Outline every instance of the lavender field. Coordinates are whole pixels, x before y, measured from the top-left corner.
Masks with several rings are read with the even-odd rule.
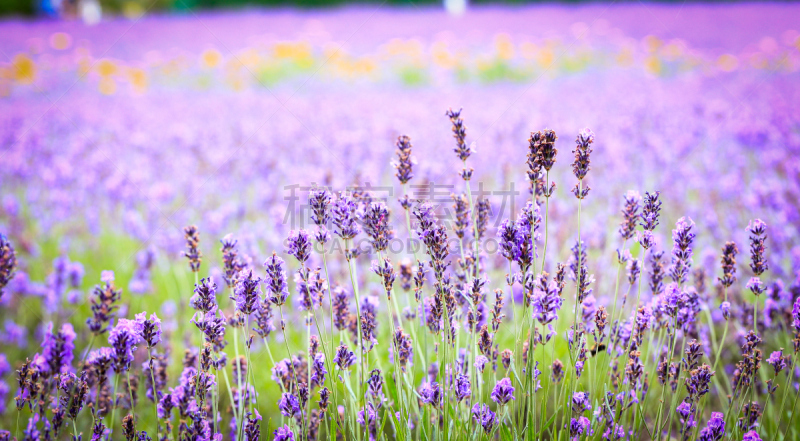
[[[800,440],[800,37],[798,4],[668,5],[632,4],[475,8],[458,17],[430,7],[359,6],[340,9],[161,13],[106,20],[92,26],[76,21],[0,19],[0,440],[527,440]]]

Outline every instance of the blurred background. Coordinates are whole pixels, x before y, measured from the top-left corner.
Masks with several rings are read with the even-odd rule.
[[[348,4],[379,4],[412,6],[413,5],[443,5],[443,1],[435,0],[282,0],[157,0],[153,1],[143,0],[4,0],[0,5],[0,14],[4,15],[45,16],[63,18],[75,18],[98,9],[107,14],[134,16],[142,14],[144,10],[159,11],[177,11],[205,9],[257,7],[290,7],[307,8],[330,7]],[[541,3],[537,1],[507,0],[476,0],[475,4],[505,3],[510,4]],[[464,0],[450,0],[450,8],[464,8]],[[567,3],[578,3],[578,0],[574,0]]]
[[[447,1],[435,0],[156,0],[152,1],[146,0],[3,0],[0,4],[0,15],[45,16],[57,18],[72,19],[83,16],[87,19],[94,20],[96,13],[101,10],[103,14],[131,16],[138,16],[147,11],[178,11],[208,9],[258,7],[328,8],[347,4],[354,5],[385,4],[411,7],[416,6],[446,6],[455,13],[465,9],[467,0],[451,0]],[[582,3],[594,3],[583,0],[542,1],[538,0],[473,0],[468,3],[477,5],[496,4],[517,5],[551,3],[577,4]],[[662,0],[661,3],[686,3],[679,0]],[[726,2],[723,0],[712,0],[703,3]]]

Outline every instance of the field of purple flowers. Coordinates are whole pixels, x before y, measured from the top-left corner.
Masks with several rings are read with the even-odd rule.
[[[800,6],[790,4],[661,6],[638,4],[476,9],[457,19],[435,10],[347,9],[321,12],[259,11],[107,20],[93,27],[74,22],[0,20],[0,436],[0,440],[429,440],[791,440],[800,438],[800,113]]]

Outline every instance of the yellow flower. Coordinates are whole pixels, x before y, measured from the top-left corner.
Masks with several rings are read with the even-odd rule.
[[[653,55],[646,58],[645,63],[645,69],[650,73],[656,75],[660,74],[662,69],[662,64],[659,58]]]
[[[118,72],[118,68],[115,62],[108,59],[104,59],[97,62],[96,69],[99,75],[105,78],[110,77],[114,75]]]
[[[445,42],[438,41],[434,43],[431,48],[431,53],[435,64],[443,68],[452,68],[456,65],[456,61],[452,54],[449,51]]]
[[[555,61],[555,57],[553,51],[549,48],[545,48],[539,52],[538,58],[537,60],[541,67],[546,69],[550,68],[554,61]]]
[[[30,84],[33,82],[36,75],[36,66],[33,60],[25,54],[20,53],[15,56],[12,63],[14,74],[14,79],[21,84]]]
[[[146,73],[143,69],[137,68],[130,68],[128,72],[129,81],[136,91],[140,93],[146,89],[148,84],[147,79]]]
[[[500,33],[495,36],[494,46],[499,58],[506,60],[512,59],[515,54],[515,49],[512,41],[509,35],[504,33]]]
[[[218,66],[221,61],[222,57],[218,51],[214,49],[208,49],[201,54],[201,61],[204,66],[208,68],[214,68]]]

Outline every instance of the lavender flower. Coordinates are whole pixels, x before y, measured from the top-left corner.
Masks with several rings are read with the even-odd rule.
[[[654,234],[649,230],[644,230],[644,231],[636,233],[636,238],[638,243],[646,250],[653,248],[656,244],[656,239]]]
[[[244,434],[244,441],[258,441],[260,437],[261,426],[260,428],[262,417],[255,408],[252,413],[248,413],[245,419]]]
[[[325,380],[325,376],[327,373],[325,366],[325,357],[324,353],[316,353],[314,357],[312,364],[312,373],[311,377],[310,382],[311,387],[322,386]]]
[[[217,311],[217,305],[216,294],[217,286],[211,278],[202,278],[199,284],[195,285],[193,296],[190,298],[189,305],[193,308],[204,313],[213,312]]]
[[[412,168],[413,161],[411,157],[412,146],[410,136],[402,135],[398,137],[396,144],[397,149],[396,152],[398,157],[397,162],[391,164],[397,169],[396,176],[401,184],[405,184],[413,177]]]
[[[284,261],[273,252],[273,255],[265,261],[264,265],[266,269],[266,274],[265,283],[269,292],[269,300],[274,304],[281,307],[286,301],[289,295],[285,271],[283,267]]]
[[[539,240],[538,226],[541,221],[538,205],[528,202],[523,209],[523,212],[517,220],[517,246],[519,253],[517,256],[517,262],[523,270],[531,267],[534,256],[533,242],[531,234],[533,229],[534,239]]]
[[[459,239],[463,239],[466,232],[470,224],[469,200],[465,194],[458,194],[460,195],[451,194],[451,198],[454,202],[453,207],[453,211],[455,216],[453,228],[456,235]]]
[[[414,209],[413,213],[418,222],[417,234],[422,240],[426,247],[426,253],[430,256],[431,260],[430,264],[433,270],[436,281],[441,281],[444,276],[444,272],[449,263],[447,262],[448,254],[448,238],[446,229],[442,226],[436,223],[433,213],[433,207],[427,203],[421,203]]]
[[[287,392],[282,393],[282,394],[278,404],[281,414],[286,417],[291,418],[295,416],[301,414],[301,407],[299,399],[294,395]]]
[[[471,383],[468,375],[463,374],[459,374],[455,380],[455,395],[458,402],[467,399],[471,396]]]
[[[17,269],[16,251],[12,244],[4,234],[0,233],[0,298],[2,298],[5,288],[14,277]]]
[[[750,430],[743,435],[743,437],[742,441],[763,441],[755,430]]]
[[[594,433],[591,427],[591,423],[589,419],[583,416],[577,418],[572,418],[569,425],[570,437],[571,441],[577,441],[584,435],[588,436]]]
[[[503,221],[498,229],[498,236],[500,239],[500,249],[503,256],[510,261],[517,261],[520,252],[518,244],[518,237],[517,224],[509,219],[502,220]]]
[[[239,259],[237,249],[236,251],[237,240],[233,238],[230,233],[222,238],[220,241],[222,245],[221,250],[223,257],[223,277],[228,287],[231,288],[235,285],[237,275],[245,268],[246,264]]]
[[[581,239],[580,241],[576,241],[575,245],[571,248],[572,254],[570,261],[571,276],[573,280],[577,281],[578,288],[577,293],[577,300],[579,304],[584,302],[585,299],[592,294],[593,290],[590,286],[595,280],[593,275],[588,274],[587,261],[587,251],[584,243]]]
[[[109,335],[108,342],[114,352],[114,366],[115,372],[120,373],[128,370],[133,359],[133,353],[136,348],[136,344],[140,341],[141,330],[135,321],[124,319],[120,319],[118,324],[111,331]]]
[[[571,407],[573,414],[577,415],[585,412],[586,411],[591,410],[591,401],[587,392],[577,392],[573,394],[571,401]]]
[[[487,357],[483,355],[477,355],[475,359],[474,367],[480,372],[483,373],[485,367],[488,362],[489,361]]]
[[[247,316],[255,312],[257,307],[261,292],[259,286],[262,280],[258,277],[253,277],[252,269],[248,274],[240,278],[234,289],[234,293],[230,298],[235,301],[236,308],[237,312]]]
[[[65,373],[71,370],[71,366],[73,359],[73,352],[75,348],[74,342],[76,337],[76,334],[71,324],[67,323],[63,324],[58,332],[53,333],[53,325],[51,321],[47,326],[43,343],[42,344],[42,362],[39,367],[43,371],[52,374]]]
[[[456,146],[454,150],[462,162],[467,160],[471,153],[470,147],[466,143],[465,139],[466,135],[466,128],[463,120],[460,115],[463,109],[459,109],[458,111],[453,111],[452,109],[448,109],[445,114],[450,120],[452,124],[452,129],[453,135],[456,140]]]
[[[294,256],[302,266],[305,266],[308,259],[309,259],[312,246],[308,233],[303,229],[291,231],[287,240],[288,242],[288,254]]]
[[[0,341],[5,344],[10,345],[15,345],[20,348],[25,348],[27,344],[27,328],[19,325],[12,320],[6,319],[4,326],[4,330],[0,333]]]
[[[533,143],[536,151],[537,161],[544,170],[548,171],[554,166],[558,150],[555,147],[555,143],[558,138],[554,130],[546,129],[545,130],[533,133],[529,139],[529,144]]]
[[[594,141],[594,134],[590,129],[586,128],[580,131],[576,139],[576,148],[573,152],[575,156],[572,166],[574,174],[579,182],[573,190],[573,194],[579,199],[583,199],[587,196],[590,189],[588,185],[584,185],[583,181],[590,168],[590,155],[592,152],[591,145]]]
[[[97,419],[94,424],[93,427],[91,441],[102,441],[106,439],[107,433],[106,427],[103,423],[102,419]]]
[[[328,230],[325,226],[319,226],[316,231],[314,235],[314,239],[320,244],[325,245],[330,239],[330,234]]]
[[[103,271],[101,279],[104,285],[97,285],[94,289],[94,296],[91,300],[91,309],[92,315],[86,322],[90,331],[96,335],[101,335],[107,331],[116,314],[118,307],[116,304],[121,298],[121,290],[116,290],[113,283],[114,275],[112,271]]]
[[[382,263],[376,260],[372,261],[371,270],[382,279],[384,290],[387,294],[387,298],[391,300],[392,287],[396,277],[393,267],[389,258],[384,258]]]
[[[698,439],[700,441],[717,441],[721,440],[725,433],[725,423],[723,414],[719,412],[712,412],[711,418],[707,424],[707,426],[700,431]]]
[[[724,301],[720,304],[720,309],[722,313],[724,319],[727,320],[730,316],[730,310],[731,306],[730,302]]]
[[[309,205],[312,211],[311,220],[319,227],[324,227],[328,225],[329,219],[329,208],[331,201],[330,193],[324,188],[317,188],[311,190],[309,197]]]
[[[372,246],[375,251],[380,252],[386,250],[388,243],[393,237],[393,232],[390,228],[389,223],[389,211],[383,202],[373,202],[368,206],[363,218],[364,224],[364,230],[368,237],[370,237]]]
[[[527,174],[527,178],[531,186],[531,192],[535,194],[540,187],[541,189],[542,159],[540,154],[543,136],[541,132],[531,132],[530,136],[528,140],[529,146],[526,163],[528,167]]]
[[[641,197],[639,193],[633,190],[629,190],[624,197],[625,202],[623,212],[623,220],[619,228],[619,232],[622,238],[626,240],[631,240],[634,236],[635,229],[639,219],[639,213]]]
[[[319,390],[320,401],[317,402],[319,407],[322,412],[326,411],[329,405],[330,395],[331,395],[330,391],[326,386]]]
[[[612,426],[607,428],[607,430],[603,434],[603,439],[609,441],[617,441],[621,440],[625,438],[625,432],[624,428],[620,425],[613,426],[613,423]]]
[[[343,330],[347,328],[349,321],[350,314],[349,307],[349,296],[346,290],[341,286],[337,286],[332,289],[333,300],[333,306],[332,304],[334,319],[334,326],[339,330]]]
[[[295,441],[295,437],[294,434],[288,425],[278,427],[273,433],[274,435],[273,441]]]
[[[135,315],[136,329],[140,330],[140,338],[146,343],[148,348],[154,348],[161,340],[162,331],[161,328],[161,322],[155,313],[151,314],[149,319],[146,318],[146,311]]]
[[[485,404],[475,404],[472,408],[472,418],[476,423],[480,424],[486,434],[491,433],[494,427],[498,422],[496,414],[492,412],[489,406]]]
[[[276,328],[274,324],[274,314],[272,308],[272,304],[268,299],[264,298],[259,301],[257,310],[255,312],[255,323],[256,327],[252,329],[262,338],[267,338]]]
[[[479,198],[475,207],[477,213],[475,223],[477,238],[479,240],[485,236],[486,231],[490,216],[492,212],[491,204],[489,200],[485,198]]]
[[[694,418],[695,409],[691,402],[687,401],[682,401],[676,408],[676,412],[680,417],[681,427],[681,433],[685,433],[692,430],[697,424]]]
[[[187,250],[183,254],[189,260],[190,268],[193,272],[198,272],[202,259],[202,255],[199,249],[199,244],[200,240],[199,236],[199,232],[196,226],[191,225],[184,228],[184,232],[187,246]]]
[[[378,411],[375,405],[371,402],[367,402],[366,406],[357,412],[356,420],[360,425],[368,427],[370,434],[370,439],[375,439],[377,434],[377,429]]]
[[[333,204],[332,211],[332,217],[333,223],[336,228],[334,232],[344,240],[348,240],[354,238],[360,232],[360,228],[358,224],[359,216],[357,210],[357,204],[350,194],[344,192],[340,192],[337,199]]]
[[[681,217],[676,223],[676,228],[672,231],[673,247],[672,256],[671,278],[676,282],[680,284],[685,283],[687,275],[691,267],[691,260],[693,252],[692,244],[696,235],[691,231],[694,226],[694,222],[689,217]]]
[[[514,393],[515,389],[512,385],[510,378],[506,377],[497,382],[490,395],[493,401],[501,405],[506,405],[510,400],[515,400]]]
[[[514,352],[509,349],[504,349],[500,354],[500,355],[501,362],[503,366],[507,371],[510,367],[511,361],[512,361],[513,353]]]
[[[423,404],[429,404],[438,407],[441,403],[442,399],[442,395],[440,387],[437,382],[424,382],[419,389],[420,401]]]
[[[746,231],[750,234],[749,238],[750,242],[751,262],[750,266],[757,277],[768,269],[768,263],[766,262],[764,254],[766,249],[765,242],[767,237],[766,232],[767,227],[765,223],[759,219],[755,219],[749,223]]]
[[[216,351],[222,350],[227,343],[224,338],[225,332],[226,321],[224,317],[218,317],[215,312],[207,312],[197,311],[190,322],[203,332],[206,342],[213,345],[213,349]]]
[[[375,331],[377,327],[377,322],[376,311],[368,309],[365,310],[362,304],[361,321],[361,329],[362,339],[365,343],[362,351],[364,353],[371,351],[377,342],[377,337]],[[364,300],[365,302],[368,298],[366,296]],[[369,347],[366,346],[366,343],[369,343]]]
[[[722,247],[721,265],[723,272],[723,276],[718,279],[721,285],[726,288],[730,287],[736,280],[736,261],[735,257],[738,252],[738,249],[735,243],[729,241]]]
[[[66,409],[66,416],[74,421],[83,407],[89,393],[89,385],[87,382],[87,372],[83,371],[79,377],[74,374],[70,373],[61,376],[59,384],[59,389],[64,393],[64,397],[62,403]]]
[[[640,224],[641,224],[644,230],[649,231],[653,231],[658,224],[658,219],[662,203],[659,199],[660,192],[657,191],[653,193],[647,192],[645,194]]]
[[[782,350],[772,352],[770,356],[767,360],[768,365],[773,366],[774,374],[776,376],[781,372],[788,367],[789,363],[787,362],[788,358],[783,356]]]
[[[333,363],[335,364],[342,370],[347,370],[351,366],[357,361],[356,357],[352,351],[348,350],[348,346],[341,344],[337,349],[335,356],[334,354]]]
[[[394,340],[394,345],[397,349],[399,355],[398,359],[401,369],[405,372],[406,368],[413,363],[414,354],[412,341],[410,336],[402,330],[404,329],[398,326],[395,331]],[[390,347],[390,351],[394,349]]]
[[[535,361],[532,370],[533,392],[535,392],[539,391],[542,387],[539,378],[541,376],[542,372],[538,369],[539,363],[538,361]]]
[[[766,287],[759,277],[751,277],[745,287],[750,290],[756,297],[762,294],[766,291]]]
[[[709,392],[709,386],[714,373],[708,365],[703,364],[699,367],[690,371],[689,376],[686,380],[685,384],[689,397],[693,400],[698,399]]]
[[[547,281],[548,274],[544,272],[536,278],[532,304],[534,317],[543,325],[547,325],[553,322],[557,318],[558,312],[562,304],[562,300],[558,292],[558,285],[555,280]]]
[[[792,323],[796,331],[796,332],[800,333],[800,296],[795,301],[792,308]]]

